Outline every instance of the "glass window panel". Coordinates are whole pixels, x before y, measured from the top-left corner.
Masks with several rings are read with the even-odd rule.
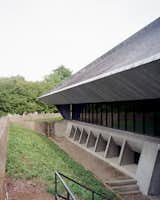
[[[83,104],[83,110],[82,108],[83,117],[83,121],[85,121],[86,117],[86,111],[85,104]]]
[[[118,105],[117,104],[113,104],[113,108],[112,106],[113,112],[113,128],[118,128]]]
[[[97,124],[100,125],[101,125],[101,104],[98,103],[97,106]]]
[[[83,121],[83,108],[82,104],[79,105],[80,109],[79,120]]]
[[[139,103],[136,103],[135,108],[135,132],[140,133],[144,134],[143,133],[143,114],[141,106]]]
[[[142,101],[123,103],[99,103],[77,104],[73,104],[70,108],[70,116],[75,120],[85,121],[91,123],[116,128],[120,128],[120,129],[138,133],[159,137],[160,137],[160,112],[159,107],[160,101],[158,100],[153,100],[151,101]]]
[[[120,129],[125,130],[125,106],[122,104],[120,104],[119,107],[119,127]]]
[[[134,124],[133,120],[134,122],[133,116],[134,118],[133,107],[133,103],[128,103],[126,106],[126,115],[127,123],[126,128],[127,126],[127,131],[129,131],[133,132],[134,130]]]
[[[145,112],[145,134],[150,135],[154,135],[154,112]]]
[[[92,104],[89,104],[89,122],[92,123]]]
[[[102,125],[106,126],[106,104],[103,104],[102,107]]]
[[[155,136],[160,137],[160,111],[157,111],[155,114],[155,119],[156,117],[155,122]]]
[[[93,123],[96,124],[97,115],[96,114],[96,106],[97,105],[93,104]]]
[[[87,103],[86,106],[86,120],[84,121],[89,122],[89,107]]]
[[[111,108],[111,104],[107,105],[107,125],[108,127],[112,127],[112,117]]]

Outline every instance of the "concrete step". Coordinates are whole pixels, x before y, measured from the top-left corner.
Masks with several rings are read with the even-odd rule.
[[[130,185],[137,184],[137,181],[134,179],[122,179],[124,180],[119,180],[107,181],[106,184],[107,184],[111,187],[117,186],[121,186]]]
[[[117,192],[130,192],[131,193],[133,191],[139,191],[139,189],[137,185],[135,184],[131,185],[127,185],[121,186],[116,186],[112,187],[112,191],[113,190]]]
[[[133,191],[121,192],[117,193],[120,195],[127,195],[134,194],[138,194],[142,193],[138,190]]]

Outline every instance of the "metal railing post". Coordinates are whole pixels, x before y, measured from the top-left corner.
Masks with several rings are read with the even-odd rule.
[[[92,191],[92,200],[94,200],[94,191]]]
[[[67,194],[67,200],[70,200],[70,196],[68,191]]]
[[[99,193],[95,191],[80,183],[79,183],[73,179],[59,172],[55,171],[55,199],[58,200],[59,198],[59,197],[66,200],[76,200],[75,196],[73,194],[69,188],[66,183],[63,179],[64,178],[65,178],[70,181],[89,191],[91,192],[91,200],[94,200],[95,199],[95,195],[97,195],[104,199],[108,200],[112,200],[109,198],[108,199],[104,193],[102,194]],[[60,181],[64,187],[67,193],[67,197],[65,196],[62,195],[64,194],[58,194],[58,180],[60,180]]]
[[[57,196],[57,174],[55,172],[55,193]]]

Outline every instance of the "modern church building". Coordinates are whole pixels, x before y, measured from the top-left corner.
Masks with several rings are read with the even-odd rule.
[[[93,154],[136,180],[141,191],[145,194],[160,195],[160,18],[159,18],[127,39],[88,65],[58,86],[52,91],[40,97],[40,100],[51,105],[55,104],[63,116],[67,120],[66,137],[89,152]]]

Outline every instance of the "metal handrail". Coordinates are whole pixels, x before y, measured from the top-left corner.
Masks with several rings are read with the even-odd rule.
[[[63,177],[69,180],[70,181],[71,181],[80,186],[91,192],[92,196],[92,200],[94,200],[95,195],[97,195],[101,197],[106,200],[112,200],[108,198],[107,198],[105,194],[102,193],[102,194],[99,193],[84,185],[80,183],[79,183],[73,179],[61,173],[56,171],[55,174],[55,194],[62,198],[62,199],[69,200],[70,200],[70,197],[72,198],[71,200],[76,200],[75,196],[73,194],[65,182],[62,177]],[[67,192],[67,197],[61,196],[63,195],[58,194],[57,187],[57,177],[58,177],[64,186]],[[57,196],[56,199],[57,200],[58,200]]]
[[[76,200],[75,196],[73,194],[65,182],[62,178],[61,176],[63,175],[59,173],[60,172],[55,171],[55,188],[56,200],[58,200],[57,196],[58,196],[64,199],[69,200],[70,200],[70,196],[71,198],[71,200]],[[67,192],[67,197],[61,196],[63,195],[58,194],[57,185],[58,181],[57,183],[57,176],[59,178]]]

